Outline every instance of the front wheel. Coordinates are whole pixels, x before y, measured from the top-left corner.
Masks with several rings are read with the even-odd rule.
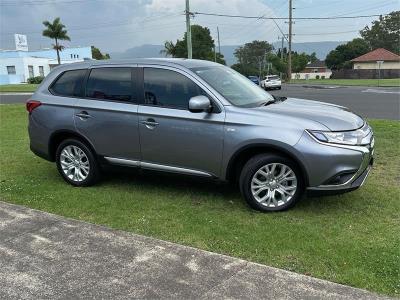
[[[274,154],[260,154],[250,159],[245,165],[242,170],[240,178],[240,190],[247,202],[252,208],[262,211],[280,211],[285,210],[291,207],[302,197],[304,190],[304,183],[301,172],[295,163],[286,157]]]
[[[56,154],[56,163],[59,172],[64,179],[66,181],[72,185],[77,186],[89,186],[95,183],[99,178],[100,172],[98,163],[95,156],[87,145],[76,139],[67,139],[58,146]]]

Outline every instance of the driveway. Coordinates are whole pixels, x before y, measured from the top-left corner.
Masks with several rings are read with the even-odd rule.
[[[322,299],[385,299],[369,292],[294,273],[192,248],[73,220],[11,204],[0,202],[0,299],[39,299],[111,298],[118,299],[146,298],[215,299],[302,299],[307,298]]]
[[[361,87],[357,86],[353,87],[348,86],[310,85],[293,84],[287,85],[288,84],[282,86],[282,90],[269,91],[274,95],[298,98],[308,99],[331,103],[347,107],[363,117],[379,119],[385,119],[400,120],[400,88],[366,87]]]

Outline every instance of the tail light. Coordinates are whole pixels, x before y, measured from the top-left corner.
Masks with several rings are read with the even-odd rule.
[[[34,109],[38,107],[42,104],[40,101],[34,100],[28,100],[26,103],[26,108],[29,113],[30,115]]]

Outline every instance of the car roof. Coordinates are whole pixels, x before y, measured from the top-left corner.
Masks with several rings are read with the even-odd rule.
[[[135,59],[120,59],[98,60],[91,60],[91,59],[80,62],[60,65],[55,68],[59,69],[63,69],[65,70],[70,69],[87,68],[92,66],[107,65],[123,65],[146,64],[153,64],[171,66],[181,66],[187,68],[207,67],[216,66],[221,66],[220,64],[209,61],[203,60],[194,59],[176,58],[139,58]]]

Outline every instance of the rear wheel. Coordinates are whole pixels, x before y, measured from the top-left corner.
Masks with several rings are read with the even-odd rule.
[[[56,154],[56,163],[59,172],[65,181],[75,186],[90,186],[98,181],[100,173],[99,166],[94,154],[84,143],[76,139],[67,139],[58,146]]]
[[[278,211],[285,210],[291,207],[302,197],[304,190],[304,183],[301,172],[295,163],[286,157],[274,154],[260,154],[250,159],[245,165],[242,170],[240,178],[240,189],[242,194],[250,206],[255,209],[262,211]]]

